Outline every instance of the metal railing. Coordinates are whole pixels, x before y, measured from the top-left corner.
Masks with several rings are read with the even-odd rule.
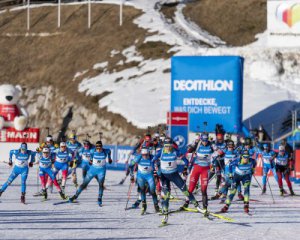
[[[66,3],[75,2],[79,2],[79,4],[87,4],[88,10],[88,27],[90,30],[91,26],[91,18],[92,4],[94,4],[98,2],[94,0],[77,1],[79,0],[48,0],[50,1],[42,0],[0,0],[0,10],[7,9],[10,7],[21,6],[27,6],[27,31],[31,30],[30,29],[30,18],[31,4],[48,3],[56,3],[58,11],[57,16],[57,27],[60,28],[61,26],[61,4]],[[120,4],[120,12],[119,17],[120,21],[119,23],[121,27],[123,24],[123,5],[125,4],[126,0],[119,0]],[[5,7],[1,7],[1,3],[3,3]],[[98,1],[101,2],[103,1]]]
[[[2,9],[2,10],[7,8],[19,6],[23,6],[27,4],[28,0],[0,0],[0,9]],[[31,2],[36,4],[37,3],[55,3],[58,1],[56,0],[31,0]],[[75,1],[77,0],[73,0]]]

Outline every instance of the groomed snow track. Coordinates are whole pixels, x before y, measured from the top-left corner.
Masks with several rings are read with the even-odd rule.
[[[80,196],[78,204],[69,204],[53,205],[53,203],[61,202],[57,193],[49,194],[49,201],[41,202],[40,198],[31,196],[36,192],[36,169],[32,168],[29,174],[27,192],[27,206],[19,203],[20,193],[20,178],[16,180],[1,197],[0,210],[0,239],[82,239],[86,240],[95,239],[217,239],[299,239],[300,229],[300,197],[278,197],[278,188],[271,178],[271,186],[276,199],[273,205],[269,189],[266,195],[260,195],[260,188],[251,188],[251,198],[259,200],[259,202],[251,202],[250,206],[253,217],[243,214],[243,204],[239,202],[234,202],[227,216],[235,218],[235,223],[227,223],[221,220],[210,221],[203,218],[201,214],[184,212],[170,215],[169,220],[170,225],[163,228],[159,228],[161,216],[154,214],[153,206],[149,200],[148,210],[149,214],[141,217],[140,209],[124,211],[126,202],[129,180],[123,185],[116,185],[124,175],[124,172],[118,172],[108,171],[105,185],[109,189],[104,192],[103,208],[97,206],[97,182],[93,180],[87,190]],[[1,164],[0,177],[1,185],[6,180],[10,172],[9,168]],[[211,210],[218,211],[223,205],[214,200],[209,206]],[[68,179],[67,194],[74,194],[75,188]],[[181,202],[170,202],[170,209],[177,209]],[[209,187],[209,195],[213,194],[214,182]],[[137,196],[134,188],[131,204]],[[298,184],[295,188],[295,193],[300,193],[300,188]],[[202,197],[197,195],[198,200]]]

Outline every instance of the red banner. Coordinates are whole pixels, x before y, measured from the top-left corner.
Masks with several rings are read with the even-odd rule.
[[[295,150],[295,170],[294,172],[295,176],[293,176],[297,179],[300,179],[300,150]]]
[[[167,123],[168,125],[177,126],[175,125],[183,126],[187,126],[188,124],[188,113],[186,112],[168,112],[167,115]]]
[[[255,176],[262,176],[263,174],[263,163],[261,155],[260,154],[256,160]]]
[[[22,131],[18,131],[13,128],[5,128],[0,130],[0,142],[21,142],[38,143],[39,141],[39,129],[37,128],[26,128],[26,129]]]

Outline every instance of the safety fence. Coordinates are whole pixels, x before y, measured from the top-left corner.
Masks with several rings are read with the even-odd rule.
[[[82,1],[76,2],[78,1],[67,1],[57,0],[49,1],[27,0],[4,0],[3,4],[1,6],[1,0],[0,3],[0,11],[10,6],[24,6],[24,10],[26,7],[27,15],[26,13],[27,19],[26,18],[27,24],[27,31],[29,31],[31,27],[31,14],[32,8],[34,8],[39,5],[42,6],[57,7],[57,28],[60,28],[61,26],[62,11],[61,9],[61,5],[68,6],[68,4],[73,4],[71,5],[78,4],[87,5],[88,15],[87,21],[87,25],[89,29],[91,28],[92,18],[92,7],[93,5],[98,3],[102,4],[106,2],[104,1],[95,1],[90,0]],[[117,0],[115,1],[107,1],[106,3],[114,4],[118,4],[120,6],[119,9],[119,25],[122,26],[123,24],[123,5],[125,5],[126,0]],[[46,4],[41,4],[43,3],[48,3]]]

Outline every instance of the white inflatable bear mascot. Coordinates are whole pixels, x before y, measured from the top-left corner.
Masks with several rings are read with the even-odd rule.
[[[2,84],[4,85],[0,85],[0,129],[1,129],[5,127],[12,127],[20,131],[24,130],[26,128],[28,117],[28,115],[25,109],[21,107],[17,104],[22,93],[22,88],[18,85],[16,86],[8,84]]]

